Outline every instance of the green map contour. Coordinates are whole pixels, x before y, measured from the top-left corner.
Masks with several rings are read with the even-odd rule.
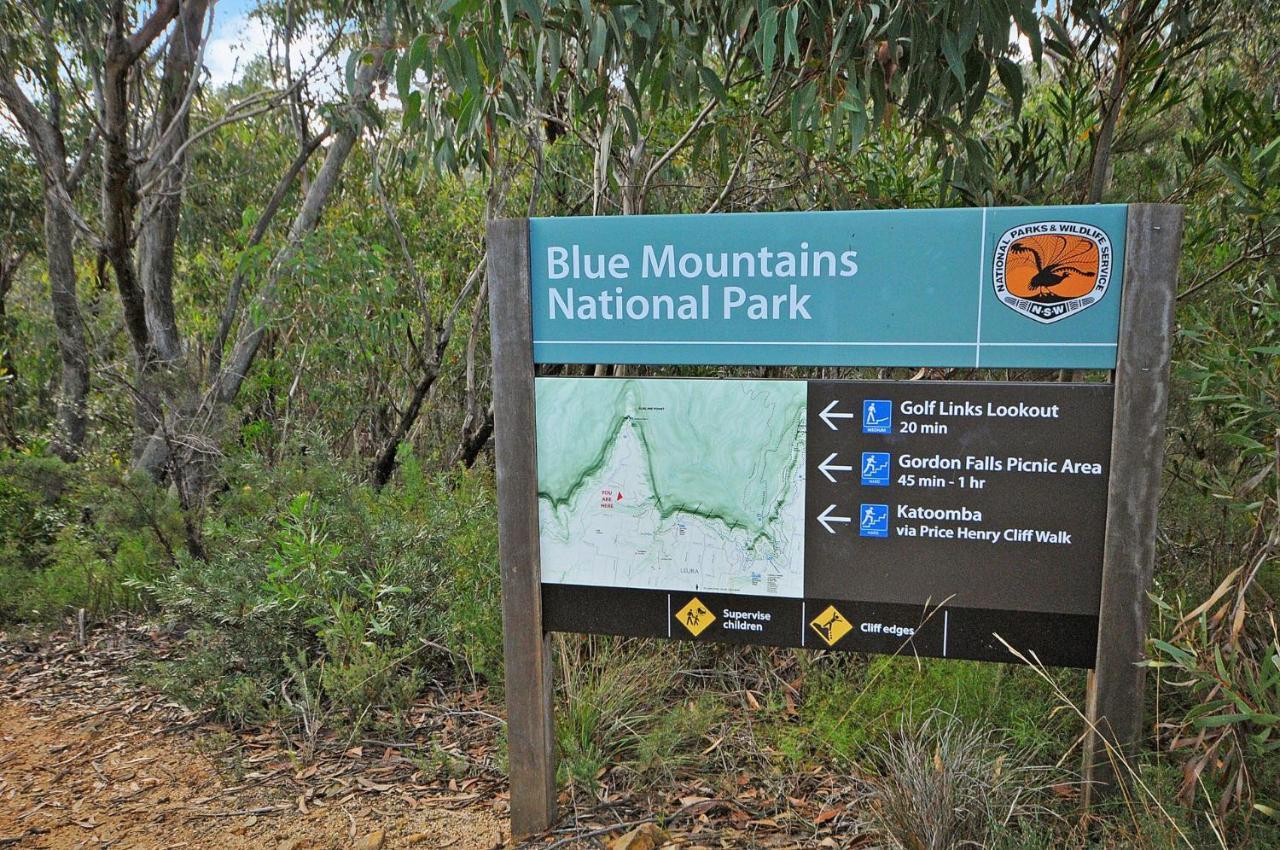
[[[803,435],[807,391],[805,382],[691,379],[631,379],[541,378],[536,381],[539,497],[558,509],[569,504],[606,463],[627,421],[643,444],[649,482],[663,519],[679,512],[719,520],[731,529],[746,529],[754,539],[771,538],[770,527],[787,498],[804,455]]]

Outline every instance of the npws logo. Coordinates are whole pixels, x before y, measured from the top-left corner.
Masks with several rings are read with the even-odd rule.
[[[1104,297],[1111,279],[1113,255],[1110,239],[1103,230],[1087,224],[1054,221],[1029,223],[1012,228],[1004,233],[996,244],[993,268],[993,283],[998,299],[1012,310],[1042,323],[1052,323],[1092,306]]]

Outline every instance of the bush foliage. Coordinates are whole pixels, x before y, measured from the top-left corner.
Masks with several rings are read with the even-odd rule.
[[[116,278],[133,263],[110,263],[101,247],[104,201],[120,201],[146,225],[159,182],[133,180],[142,200],[67,189],[75,214],[73,302],[91,361],[82,446],[64,445],[67,316],[55,313],[38,159],[16,134],[0,133],[0,545],[0,625],[136,616],[176,646],[144,674],[154,685],[239,727],[273,724],[307,748],[327,731],[395,722],[430,687],[500,691],[502,650],[490,433],[493,427],[483,235],[486,220],[507,216],[1173,201],[1187,209],[1150,648],[1150,740],[1133,767],[1151,796],[1103,815],[1117,844],[1280,846],[1280,654],[1275,622],[1280,528],[1280,13],[1269,4],[1202,2],[763,3],[445,3],[433,7],[299,4],[297,32],[328,31],[358,45],[331,90],[290,97],[278,54],[253,59],[235,83],[193,88],[191,124],[204,130],[185,153],[171,287],[182,355],[160,366],[139,359]],[[555,642],[563,779],[587,798],[618,787],[654,788],[695,769],[727,796],[747,770],[782,801],[818,766],[877,777],[884,838],[908,846],[920,830],[955,841],[1088,845],[1092,837],[1047,817],[995,836],[990,783],[1003,747],[1027,763],[1073,758],[1085,677],[1004,667],[564,637]],[[50,4],[47,14],[3,3],[0,69],[68,134],[101,145],[95,89],[103,51],[74,4]],[[210,363],[225,353],[218,331],[260,330],[261,349],[236,393],[215,405]],[[313,220],[294,219],[340,137],[352,151]],[[953,822],[910,822],[912,794],[962,794]],[[941,370],[929,378],[1045,379],[1045,374]],[[130,91],[159,91],[160,56],[140,65]],[[83,155],[87,185],[110,171],[99,146]],[[153,437],[167,442],[168,464],[146,469],[142,450]],[[278,3],[261,3],[260,21],[282,40]],[[378,97],[356,102],[357,75],[373,75]],[[164,134],[134,132],[139,157]]]

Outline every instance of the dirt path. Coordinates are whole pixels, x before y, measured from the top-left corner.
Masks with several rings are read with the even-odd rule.
[[[234,746],[237,756],[233,768],[218,747],[226,740],[200,727],[187,712],[157,696],[120,688],[123,683],[91,661],[69,655],[52,662],[13,664],[13,652],[0,660],[0,848],[194,848],[292,850],[412,848],[487,850],[505,845],[505,800],[491,789],[424,782],[398,750],[358,747],[337,757],[302,766],[280,749]]]
[[[310,742],[288,741],[285,728],[268,728],[236,734],[133,681],[143,659],[163,659],[170,650],[161,636],[123,623],[100,628],[84,647],[66,634],[25,639],[0,632],[0,850],[71,850],[77,848],[260,850],[518,850],[508,837],[509,793],[496,752],[503,722],[484,691],[426,693],[402,718],[402,730],[393,740],[347,739],[326,731]],[[602,789],[596,797],[561,791],[561,819],[550,832],[519,842],[523,850],[601,850],[606,847],[652,850],[788,850],[865,847],[867,837],[844,821],[857,793],[846,776],[814,768],[781,790],[744,772],[716,780],[696,773],[663,787]],[[635,836],[660,821],[666,829],[651,836]]]

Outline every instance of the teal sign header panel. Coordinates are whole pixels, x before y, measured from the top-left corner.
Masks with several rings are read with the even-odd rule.
[[[530,220],[530,252],[535,362],[549,363],[1115,368],[1127,210],[1124,205],[553,218]]]

